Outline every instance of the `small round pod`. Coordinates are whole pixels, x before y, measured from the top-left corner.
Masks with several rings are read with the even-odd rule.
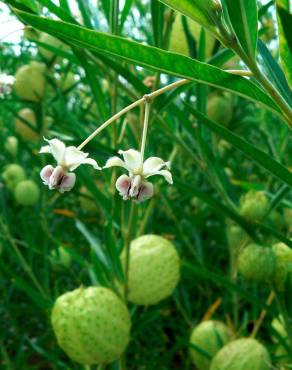
[[[14,192],[14,196],[17,203],[23,206],[31,206],[35,205],[38,201],[39,200],[40,192],[39,188],[35,182],[31,180],[25,180],[20,182],[19,182],[16,187]]]
[[[278,290],[283,291],[285,287],[286,280],[289,272],[292,272],[292,250],[286,244],[282,243],[277,243],[272,246],[272,249],[275,255],[275,265],[274,282]]]
[[[211,363],[210,370],[269,370],[271,367],[271,361],[270,356],[266,348],[260,343],[256,340],[251,338],[242,338],[234,341],[230,342],[217,352]]]
[[[24,168],[17,164],[11,164],[6,166],[4,172],[3,171],[2,177],[7,187],[10,191],[14,190],[18,183],[26,179],[26,174]]]
[[[249,222],[261,221],[267,212],[268,211],[269,203],[267,198],[265,194],[262,192],[249,191],[249,192],[243,195],[240,200],[240,206],[239,211],[240,215],[247,219]]]
[[[272,280],[275,270],[276,261],[274,253],[272,249],[268,247],[264,247],[260,245],[252,243],[247,246],[240,254],[238,260],[238,267],[239,271],[243,276],[246,280],[252,280],[259,283],[264,282],[268,282]]]
[[[16,156],[18,152],[18,141],[17,137],[13,136],[8,136],[5,141],[4,146],[5,150],[10,154],[12,155],[10,156],[16,157]]]
[[[29,108],[25,108],[21,110],[20,110],[18,114],[19,118],[17,117],[15,121],[15,130],[16,132],[22,139],[32,141],[36,141],[38,140],[40,136],[39,135],[35,129],[37,129],[37,123],[36,116],[33,110]],[[24,121],[26,121],[34,128],[32,128]]]
[[[155,235],[144,235],[131,242],[130,250],[129,263],[128,288],[128,300],[133,303],[141,305],[151,305],[155,304],[171,295],[178,283],[180,276],[180,260],[177,252],[173,244],[163,237]],[[126,256],[123,251],[121,258],[124,265],[126,261]]]
[[[228,126],[232,118],[233,114],[233,110],[232,103],[230,97],[229,97],[222,95],[212,95],[208,98],[207,105],[207,116],[212,120],[216,122],[225,126]]]
[[[41,33],[38,41],[48,45],[50,47],[63,50],[68,49],[68,46],[65,44],[60,40],[49,34],[45,33]],[[53,51],[48,49],[43,46],[39,46],[39,51],[45,60],[49,62],[53,60],[56,56],[56,55]]]
[[[213,358],[218,351],[231,339],[231,334],[228,328],[224,323],[217,321],[211,320],[207,320],[209,321],[204,321],[195,327],[192,332],[190,338],[190,344],[193,345],[190,350],[190,355],[194,364],[198,370],[208,370],[210,367],[211,359],[206,356],[202,353],[203,351],[210,355]]]
[[[126,348],[129,342],[131,325],[130,316],[127,307],[123,302],[114,292],[107,288],[101,287],[94,287],[84,288],[82,287],[70,292],[65,293],[56,300],[52,311],[51,320],[53,328],[55,334],[59,345],[71,359],[84,365],[96,365],[109,363],[119,358]]]
[[[46,81],[45,74],[46,66],[42,63],[37,62],[32,60],[30,63],[19,68],[16,73],[15,78],[15,86],[14,84],[16,94],[21,98],[30,101],[39,102],[43,97],[45,93]]]

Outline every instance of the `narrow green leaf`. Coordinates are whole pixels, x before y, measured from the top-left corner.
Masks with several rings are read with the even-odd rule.
[[[216,28],[213,20],[211,15],[212,9],[212,0],[195,0],[197,1],[191,0],[159,0],[179,12],[188,17],[199,23],[213,32],[216,33]]]
[[[121,34],[124,26],[124,24],[128,16],[132,6],[133,2],[133,0],[126,0],[122,11],[121,14],[120,19],[119,30],[119,34]]]
[[[269,50],[261,40],[258,40],[258,50],[262,58],[268,74],[269,79],[273,81],[278,90],[281,94],[288,104],[292,106],[292,93],[284,74],[282,70],[271,54]]]
[[[151,0],[151,7],[152,25],[154,40],[154,45],[158,47],[162,47],[163,34],[164,18],[164,6],[160,1],[156,0]]]
[[[65,21],[77,24],[78,23],[67,11],[63,8],[56,5],[51,1],[49,0],[39,0],[39,3],[44,6],[48,8],[50,12],[51,12],[61,19]]]
[[[228,10],[229,18],[231,22],[233,28],[238,40],[242,47],[245,52],[252,57],[255,55],[257,43],[258,16],[257,9],[257,4],[256,0],[225,0]]]
[[[260,150],[254,146],[222,126],[210,120],[205,116],[198,111],[189,106],[187,106],[190,111],[194,116],[198,118],[199,122],[209,127],[211,130],[224,139],[236,148],[241,151],[253,160],[272,174],[290,186],[292,186],[292,173],[286,168],[264,152]]]
[[[280,1],[278,0],[277,3],[277,17],[279,38],[279,42],[280,60],[290,86],[292,86],[292,16],[289,12],[289,1],[286,2],[285,0]]]
[[[267,108],[279,112],[279,108],[267,94],[255,84],[245,78],[239,76],[233,75],[218,68],[181,55],[165,51],[154,47],[148,46],[116,36],[106,34],[63,22],[51,20],[46,18],[36,16],[17,10],[19,17],[35,27],[57,36],[65,38],[70,42],[84,48],[109,54],[141,66],[202,83],[232,92],[252,100],[262,103]]]

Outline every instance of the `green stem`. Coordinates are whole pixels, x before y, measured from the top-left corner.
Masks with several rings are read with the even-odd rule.
[[[277,90],[270,82],[267,78],[261,71],[258,66],[255,60],[252,59],[245,54],[242,49],[238,45],[236,41],[232,46],[232,49],[237,53],[253,74],[256,79],[269,94],[278,105],[282,112],[283,117],[290,127],[292,127],[292,110]]]
[[[131,204],[129,218],[127,231],[125,237],[125,278],[124,295],[125,301],[127,301],[128,289],[129,270],[130,264],[130,251],[131,239],[133,223],[134,219],[135,209],[135,204],[132,200]]]

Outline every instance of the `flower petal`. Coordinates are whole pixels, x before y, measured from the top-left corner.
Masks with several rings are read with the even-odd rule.
[[[127,169],[125,162],[120,158],[116,156],[114,157],[112,157],[108,159],[104,167],[102,168],[107,168],[117,166],[123,167]]]
[[[40,175],[41,179],[42,179],[44,184],[47,185],[49,185],[49,181],[52,174],[54,170],[54,167],[51,165],[47,165],[41,170]]]
[[[166,181],[170,184],[173,184],[173,181],[172,176],[170,172],[171,171],[165,170],[162,170],[158,171],[147,176],[147,178],[151,176],[158,175],[160,175],[164,177]]]
[[[117,180],[115,186],[116,184],[116,188],[121,196],[122,196],[124,200],[128,199],[128,191],[131,185],[131,180],[129,176],[125,175],[121,175]]]
[[[49,143],[50,151],[46,151],[48,150],[47,147],[42,147],[40,152],[43,153],[51,153],[59,165],[63,160],[63,159],[66,147],[64,143],[58,139],[55,138],[51,140],[45,138],[43,139]]]
[[[76,175],[73,173],[68,173],[63,176],[60,186],[58,188],[59,192],[62,193],[66,192],[71,190],[75,184],[76,179]]]
[[[137,199],[138,202],[142,202],[152,197],[154,193],[154,191],[153,184],[149,182],[143,182],[143,184],[141,185],[139,193]]]
[[[131,179],[131,185],[129,191],[130,198],[131,197],[136,197],[138,196],[142,181],[140,175],[133,176],[135,177]]]
[[[141,154],[139,151],[132,149],[130,149],[126,151],[121,150],[120,149],[118,153],[122,155],[124,159],[125,164],[125,168],[129,170],[130,172],[134,174],[140,170],[142,166],[142,159]]]
[[[143,167],[143,175],[146,177],[152,174],[153,173],[155,173],[160,170],[165,166],[165,167],[169,168],[170,164],[170,162],[166,162],[160,158],[158,157],[150,157],[144,162]]]
[[[82,163],[83,164],[87,164],[92,165],[95,169],[100,170],[102,169],[97,163],[94,159],[90,158],[86,158]]]
[[[65,175],[64,170],[62,166],[58,165],[53,171],[50,177],[49,182],[49,188],[52,189],[56,188],[61,184],[63,176]]]
[[[41,148],[39,152],[40,153],[51,153],[51,149],[49,145],[48,145],[41,147]]]

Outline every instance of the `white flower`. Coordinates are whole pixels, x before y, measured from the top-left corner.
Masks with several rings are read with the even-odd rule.
[[[55,168],[51,165],[47,165],[40,171],[40,176],[43,181],[43,183],[49,187],[49,189],[56,189],[63,193],[72,189],[76,181],[76,177],[74,173],[70,173],[82,164],[87,164],[91,165],[96,169],[101,169],[97,163],[94,159],[88,158],[88,153],[85,153],[73,146],[66,147],[64,143],[57,139],[48,140],[44,138],[44,140],[48,142],[49,145],[44,146],[40,149],[40,153],[48,153],[52,154],[58,165]]]
[[[165,167],[169,169],[171,163],[163,161],[160,157],[151,157],[142,162],[142,157],[140,152],[132,149],[126,151],[120,150],[119,153],[123,156],[123,160],[118,157],[109,158],[104,167],[107,168],[115,166],[119,166],[125,168],[129,173],[129,175],[121,175],[116,182],[116,187],[120,194],[124,200],[131,198],[135,199],[137,202],[141,202],[150,198],[153,196],[153,187],[152,183],[145,180],[154,175],[162,175],[168,183],[172,184],[173,182],[171,173],[167,170],[163,169]]]
[[[14,76],[12,76],[5,74],[0,74],[0,97],[4,97],[4,95],[8,94],[11,92],[13,84],[14,84],[15,80]]]

